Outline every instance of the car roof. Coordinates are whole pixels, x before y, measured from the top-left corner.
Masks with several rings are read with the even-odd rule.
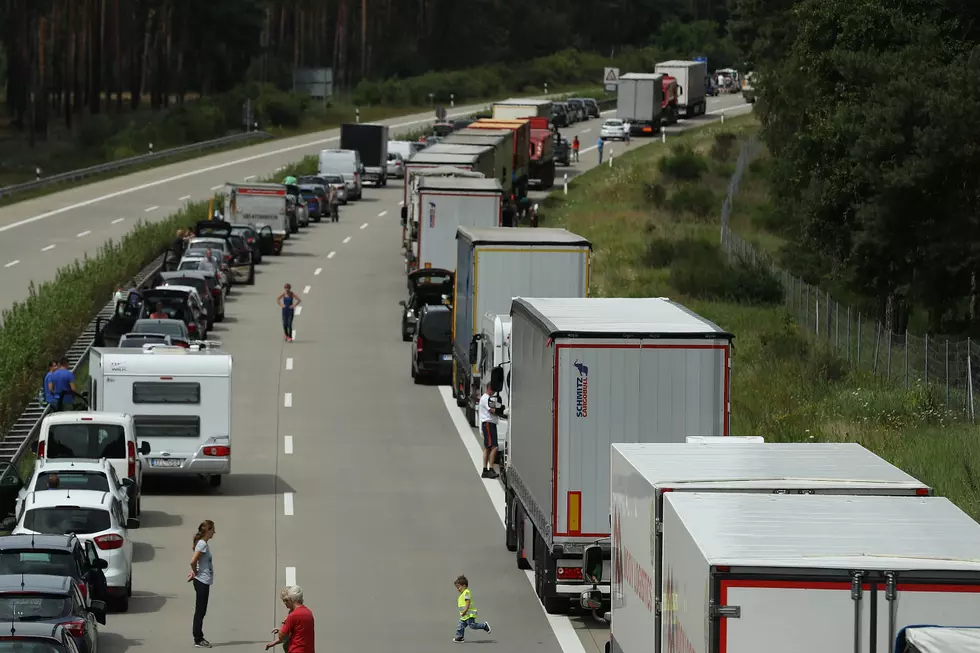
[[[59,549],[68,551],[72,549],[78,541],[77,536],[72,534],[19,534],[0,537],[0,551],[7,550],[34,549]]]
[[[100,411],[66,411],[47,415],[44,419],[44,424],[76,424],[90,421],[120,426],[125,426],[131,423],[132,418],[130,415],[116,412]]]
[[[199,295],[196,288],[192,286],[188,286],[179,284],[165,284],[152,289],[157,290],[162,288],[185,292],[189,294]]]
[[[5,574],[0,576],[0,592],[29,591],[63,594],[67,595],[71,593],[74,582],[72,578],[65,576],[33,574]]]
[[[74,490],[48,489],[40,491],[33,491],[29,493],[25,502],[27,508],[46,508],[66,506],[76,506],[82,508],[102,509],[109,510],[111,494],[107,492],[92,490]]]

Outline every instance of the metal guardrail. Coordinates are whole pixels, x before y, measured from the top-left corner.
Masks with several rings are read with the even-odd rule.
[[[15,465],[29,449],[33,451],[42,419],[51,412],[51,408],[34,399],[25,410],[0,442],[0,460],[8,460]],[[115,301],[111,299],[106,305],[93,319],[66,353],[72,370],[75,375],[88,360],[90,350],[93,345],[98,323],[104,325],[113,315],[116,309]],[[129,283],[122,286],[126,288],[136,287],[140,288],[155,276],[164,264],[166,253],[160,255],[138,273]]]
[[[0,188],[0,198],[48,186],[72,181],[171,157],[184,153],[200,151],[248,140],[262,140],[273,138],[272,134],[262,131],[251,131],[199,142],[117,160],[106,163],[44,177],[33,181],[16,184]]]

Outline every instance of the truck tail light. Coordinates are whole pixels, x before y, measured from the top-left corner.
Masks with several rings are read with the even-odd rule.
[[[189,324],[188,325],[188,329],[189,333],[194,334],[197,332],[197,326],[193,323]]]
[[[136,481],[136,465],[137,461],[136,456],[136,447],[135,442],[127,442],[127,449],[128,477]]]
[[[416,340],[417,353],[421,354],[423,351],[423,339],[420,335]]]
[[[124,541],[121,536],[114,534],[107,534],[94,538],[94,541],[98,548],[102,550],[113,550],[122,548]]]
[[[208,446],[204,448],[203,452],[205,456],[227,457],[230,456],[230,446]]]
[[[581,567],[557,567],[557,576],[558,580],[583,580],[583,573]]]

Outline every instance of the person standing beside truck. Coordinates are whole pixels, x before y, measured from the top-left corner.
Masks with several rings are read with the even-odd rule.
[[[498,447],[497,427],[498,421],[497,411],[502,409],[497,408],[493,395],[494,389],[488,384],[483,395],[480,399],[478,409],[479,413],[480,431],[483,436],[484,444],[482,478],[498,479],[499,475],[493,467],[496,462]]]

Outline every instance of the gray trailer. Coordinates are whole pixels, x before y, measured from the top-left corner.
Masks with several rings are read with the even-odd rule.
[[[631,134],[642,135],[652,135],[660,132],[663,112],[663,101],[662,74],[628,73],[619,77],[617,103],[617,118],[627,121],[631,127]]]
[[[405,174],[403,196],[404,205],[409,204],[409,194],[414,173],[416,170],[450,166],[479,173],[488,178],[495,178],[493,154],[489,147],[485,153],[460,152],[459,149],[446,151],[446,148],[435,149],[439,146],[432,146],[413,155],[404,165]],[[458,148],[462,146],[451,146]]]
[[[588,296],[589,276],[592,245],[587,239],[562,229],[546,228],[474,228],[460,227],[457,232],[456,293],[453,304],[453,394],[459,406],[464,408],[470,425],[476,426],[476,405],[479,400],[480,374],[478,359],[482,316],[488,313],[505,315],[509,313],[512,299],[521,296],[582,297]]]
[[[462,129],[444,138],[440,143],[447,144],[495,147],[494,162],[495,178],[499,181],[505,193],[510,194],[513,188],[512,172],[513,168],[513,130],[506,130]]]
[[[688,118],[706,114],[706,102],[707,92],[706,88],[707,70],[706,62],[673,60],[656,64],[655,73],[671,76],[677,80],[678,90],[678,111],[681,116]]]

